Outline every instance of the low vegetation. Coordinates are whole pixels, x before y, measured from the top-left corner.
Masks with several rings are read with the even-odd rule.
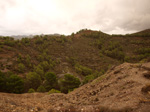
[[[96,78],[104,74],[107,70],[111,68],[110,66],[118,65],[124,62],[128,62],[133,63],[149,61],[150,59],[150,39],[149,30],[147,30],[133,34],[121,35],[109,35],[104,33],[100,31],[94,31],[83,29],[78,32],[68,36],[62,35],[37,35],[32,38],[24,38],[17,40],[11,37],[0,37],[0,72],[0,92],[19,93],[30,92],[28,93],[37,92],[46,92],[53,91],[57,90],[64,93],[67,93],[82,85],[92,81]]]

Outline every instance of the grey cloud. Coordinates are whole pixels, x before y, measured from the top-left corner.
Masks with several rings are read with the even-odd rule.
[[[67,0],[40,0],[37,2],[42,3],[38,5],[36,0],[21,0],[23,1],[15,0],[0,0],[0,30],[0,34],[6,35],[23,34],[29,34],[52,33],[61,33],[70,34],[84,28],[103,31],[107,33],[128,33],[141,30],[146,29],[150,27],[150,0],[87,0],[77,0],[73,1]],[[53,3],[48,5],[47,3]],[[44,8],[43,5],[47,5]]]
[[[150,17],[150,1],[148,0],[129,0],[124,1],[122,0],[113,0],[116,2],[112,3],[107,3],[107,8],[105,10],[104,8],[104,13],[102,15],[102,10],[100,10],[100,14],[101,14],[97,19],[96,23],[101,24],[104,26],[103,30],[107,32],[110,32],[114,30],[112,29],[119,28],[125,31],[126,33],[132,31],[137,31],[145,29],[150,27],[150,21],[149,23]],[[108,7],[110,4],[111,6],[112,7]],[[103,19],[100,19],[101,18]]]

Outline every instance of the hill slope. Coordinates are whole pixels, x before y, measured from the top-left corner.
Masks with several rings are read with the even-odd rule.
[[[68,94],[64,94],[60,93],[48,95],[46,93],[42,94],[40,93],[26,94],[22,94],[18,95],[14,94],[0,93],[0,111],[5,112],[19,111],[26,112],[26,111],[31,112],[41,111],[44,112],[61,112],[59,111],[66,112],[78,112],[76,111],[83,112],[118,112],[148,112],[150,108],[150,93],[149,95],[150,87],[150,63],[138,64],[133,64],[125,63],[118,66],[111,68],[106,74],[79,88]]]
[[[68,36],[60,35],[38,35],[31,38],[23,38],[20,40],[15,40],[10,37],[0,37],[0,70],[8,79],[13,73],[20,77],[24,80],[24,89],[21,88],[20,93],[28,92],[29,88],[33,88],[36,92],[39,87],[43,87],[48,91],[53,88],[64,92],[61,87],[60,81],[64,76],[66,74],[70,74],[80,79],[82,85],[89,82],[105,73],[108,69],[112,67],[120,64],[126,62],[133,63],[146,62],[150,61],[150,35],[144,34],[145,31],[143,31],[142,35],[126,35],[123,37],[119,35],[109,35],[99,31],[86,30],[82,30],[74,34]],[[48,72],[52,72],[56,75],[58,80],[55,82],[59,83],[53,87],[52,87],[46,88],[52,84],[45,84],[46,80],[45,76]],[[4,89],[10,87],[4,87],[2,91],[0,87],[0,92],[13,92],[9,90]],[[35,76],[40,78],[35,81],[31,77]],[[36,84],[35,86],[28,83],[31,82],[35,82]],[[6,80],[3,76],[1,80]],[[4,81],[5,85],[8,86],[10,85],[6,85],[6,81]],[[66,92],[71,90],[68,89]]]

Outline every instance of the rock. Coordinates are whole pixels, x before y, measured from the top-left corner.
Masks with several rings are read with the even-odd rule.
[[[150,63],[146,63],[142,65],[141,68],[146,69],[144,70],[149,70],[150,72]]]
[[[143,76],[148,79],[150,79],[150,71],[145,71],[144,73],[143,71]]]

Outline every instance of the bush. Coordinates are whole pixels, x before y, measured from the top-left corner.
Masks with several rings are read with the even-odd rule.
[[[57,85],[57,79],[56,75],[52,72],[47,72],[45,75],[46,83],[45,81],[46,89],[49,90],[56,87]]]
[[[21,63],[23,60],[22,56],[19,54],[17,58],[17,62]]]
[[[22,93],[24,90],[24,83],[23,79],[16,75],[12,73],[9,73],[5,74],[1,72],[0,73],[0,91],[2,92],[17,93]]]
[[[35,41],[35,44],[43,44],[44,41],[39,37],[37,37]]]
[[[101,40],[97,40],[93,43],[100,49],[101,49],[103,45],[103,43],[104,43],[102,39]]]
[[[23,44],[28,45],[30,44],[30,39],[28,38],[22,38],[21,41]]]
[[[24,64],[20,63],[18,65],[18,71],[22,73],[24,72],[25,68]]]
[[[71,57],[67,59],[71,64],[73,66],[75,66],[77,62],[77,59],[75,57]]]
[[[14,50],[13,49],[12,47],[7,46],[7,50],[10,51]]]
[[[72,89],[78,88],[81,83],[79,79],[79,78],[76,77],[72,75],[68,74],[67,73],[64,77],[64,79],[60,80],[60,85],[61,83],[60,87],[61,85],[61,91],[65,93],[69,93],[67,92],[74,90]]]
[[[28,91],[28,93],[34,93],[36,91],[32,88],[31,87]]]
[[[40,75],[36,74],[38,73],[33,72],[29,72],[26,76],[27,83],[29,86],[29,88],[37,89],[41,84],[41,79]]]
[[[38,61],[43,61],[44,60],[44,56],[42,55],[38,55],[37,57]]]
[[[140,60],[150,57],[150,48],[140,48],[134,51],[136,52],[134,53],[138,54],[138,58],[137,56],[138,60]]]
[[[0,50],[1,53],[3,51],[1,47]]]
[[[41,63],[40,64],[43,68],[44,72],[45,71],[49,70],[50,66],[48,62],[46,61],[44,61]]]
[[[13,47],[14,45],[15,47],[15,41],[11,40],[5,40],[4,43],[5,45]]]
[[[55,89],[51,89],[48,93],[48,94],[57,93],[61,93],[61,91]]]
[[[12,76],[8,77],[6,85],[7,89],[6,88],[7,92],[14,93],[22,93],[24,89],[24,82],[19,76],[15,75],[10,75]]]
[[[96,78],[92,75],[89,75],[85,77],[83,81],[83,84],[85,84],[95,79]]]
[[[112,58],[117,59],[121,61],[124,61],[125,55],[123,51],[122,46],[117,42],[109,42],[109,45],[106,47],[103,46],[102,51],[102,53]]]
[[[41,65],[39,65],[34,68],[34,72],[35,72],[41,76],[42,79],[44,77],[44,73],[43,68]]]
[[[129,56],[125,56],[124,61],[126,62],[130,62],[131,58]]]
[[[5,91],[6,87],[6,77],[0,70],[0,90],[1,92]]]
[[[75,66],[75,71],[76,69],[77,73],[84,75],[84,76],[92,74],[92,70],[91,69],[81,65],[77,64]]]
[[[27,66],[29,67],[33,66],[31,64],[31,57],[28,55],[27,54],[25,61]]]
[[[38,87],[37,92],[46,92],[46,91],[45,87],[41,85],[41,86]]]

